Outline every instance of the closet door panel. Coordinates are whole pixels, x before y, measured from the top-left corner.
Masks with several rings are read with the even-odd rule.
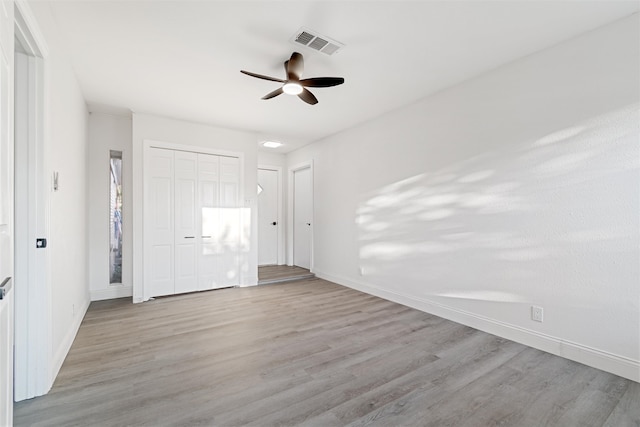
[[[196,249],[194,244],[177,244],[175,250],[175,255],[176,259],[175,266],[175,293],[181,293],[192,292],[198,289],[194,286],[197,282],[196,274]]]
[[[147,199],[145,216],[148,223],[145,228],[148,232],[146,251],[148,255],[145,275],[148,279],[152,296],[166,295],[175,293],[173,268],[174,264],[174,191],[173,183],[174,167],[174,151],[152,148],[149,151],[149,170],[147,178],[148,185],[146,191]]]
[[[197,252],[200,242],[200,236],[198,232],[198,225],[199,219],[196,196],[197,186],[197,153],[175,151],[175,252],[176,256],[175,265],[175,293],[191,292],[197,290]]]
[[[207,290],[219,287],[219,279],[218,275],[219,267],[218,261],[220,249],[218,244],[220,227],[219,196],[219,157],[214,155],[198,154],[198,163],[199,206],[201,217],[201,248],[199,252],[199,267],[198,290]]]
[[[152,250],[152,258],[154,263],[154,267],[151,272],[153,281],[158,282],[171,282],[171,286],[167,286],[165,289],[157,289],[161,292],[154,295],[162,295],[174,293],[172,271],[172,245],[155,245]]]
[[[240,163],[238,158],[226,157],[220,157],[220,237],[219,241],[220,249],[220,282],[221,286],[229,286],[238,285],[240,280],[239,275],[239,267],[240,219],[241,211],[239,203]]]

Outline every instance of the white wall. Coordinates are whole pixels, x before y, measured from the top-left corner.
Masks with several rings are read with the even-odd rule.
[[[143,277],[143,243],[142,239],[143,221],[142,209],[143,191],[143,144],[145,140],[158,141],[168,143],[203,147],[241,153],[244,155],[244,207],[249,211],[250,225],[249,247],[244,265],[241,270],[241,284],[246,285],[257,285],[257,236],[256,232],[257,216],[256,210],[257,182],[257,136],[252,133],[226,129],[195,123],[149,115],[133,113],[133,197],[135,201],[133,208],[133,298],[135,303],[143,301],[142,289]]]
[[[30,6],[49,47],[49,54],[45,60],[45,159],[46,176],[51,177],[54,171],[59,174],[59,190],[50,194],[48,234],[49,284],[51,291],[51,315],[50,324],[52,351],[52,383],[72,343],[89,303],[88,276],[87,164],[88,112],[74,72],[62,45],[57,27],[47,3],[31,2]]]
[[[132,248],[132,207],[133,203],[132,190],[132,120],[130,115],[123,116],[98,112],[92,112],[89,117],[89,224],[90,248],[89,281],[91,301],[132,296],[132,264],[131,260]],[[123,152],[122,184],[123,194],[123,251],[122,284],[111,284],[109,275],[110,219],[109,203],[110,181],[109,167],[111,150]]]
[[[258,151],[258,165],[266,165],[284,167],[286,166],[286,155],[284,154],[264,152],[265,151]]]
[[[640,162],[638,121],[640,60],[638,15],[636,15],[534,54],[399,110],[288,154],[289,165],[313,158],[315,173],[315,272],[322,277],[640,381],[639,194]],[[544,323],[533,322],[530,317],[531,304],[544,307]]]

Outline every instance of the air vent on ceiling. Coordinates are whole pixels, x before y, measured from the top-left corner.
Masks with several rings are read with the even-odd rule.
[[[303,27],[298,30],[291,40],[296,44],[300,44],[310,48],[328,55],[332,55],[339,51],[345,45],[323,35]]]

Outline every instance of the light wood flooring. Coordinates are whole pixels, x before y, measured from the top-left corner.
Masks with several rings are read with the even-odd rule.
[[[308,279],[314,277],[314,274],[307,269],[296,266],[275,265],[271,266],[264,266],[258,267],[258,284],[265,284],[278,283],[295,280]]]
[[[163,298],[134,306],[128,299],[92,302],[69,354],[49,395],[15,404],[15,425],[112,426],[136,425],[157,426],[266,426],[297,425],[320,426],[495,426],[636,426],[640,424],[640,384],[412,309],[318,279],[248,288],[235,288]]]

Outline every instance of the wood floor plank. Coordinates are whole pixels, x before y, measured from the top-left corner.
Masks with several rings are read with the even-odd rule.
[[[632,426],[636,427],[640,425],[640,383],[630,382],[624,394],[604,424],[607,427],[632,427]]]
[[[259,426],[430,425],[482,426],[487,425],[531,426],[640,426],[640,384],[473,329],[313,277],[299,281],[246,288],[235,288],[161,298],[134,306],[129,300],[112,300],[92,303],[50,394],[15,404],[15,426],[224,426],[247,425]]]
[[[283,282],[299,279],[308,278],[315,276],[307,269],[297,266],[275,265],[270,266],[262,266],[258,267],[258,272],[259,284],[263,284]]]

